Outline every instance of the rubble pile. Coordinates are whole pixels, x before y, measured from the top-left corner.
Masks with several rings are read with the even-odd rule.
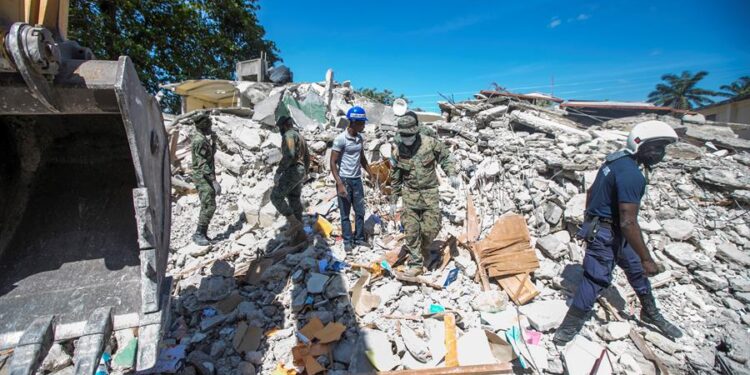
[[[213,109],[210,116],[218,139],[217,176],[224,193],[217,198],[217,213],[208,229],[214,243],[203,248],[190,242],[200,204],[190,182],[189,113],[166,124],[172,137],[173,187],[172,251],[168,270],[175,280],[172,325],[166,339],[167,346],[186,357],[182,373],[217,374],[357,373],[434,367],[454,363],[461,366],[506,363],[547,373],[588,373],[607,348],[598,373],[656,373],[657,364],[677,373],[712,373],[723,367],[745,374],[750,358],[750,270],[750,216],[744,206],[750,203],[750,155],[743,149],[747,142],[727,132],[704,135],[699,125],[668,116],[644,115],[616,119],[593,126],[581,126],[562,110],[511,99],[440,103],[444,119],[423,125],[451,148],[464,183],[459,189],[440,184],[443,227],[428,259],[433,268],[418,279],[399,277],[400,230],[397,216],[392,218],[383,186],[368,180],[366,229],[372,248],[361,246],[346,254],[339,237],[339,215],[333,179],[327,169],[332,138],[346,126],[345,111],[354,103],[367,109],[366,154],[372,164],[389,158],[396,119],[390,108],[357,96],[349,83],[335,84],[331,74],[325,83],[293,84],[255,90],[254,109]],[[586,193],[606,155],[623,147],[628,130],[637,123],[657,117],[675,127],[682,140],[669,149],[667,159],[648,174],[649,185],[638,217],[648,246],[666,270],[651,279],[662,313],[686,332],[676,343],[637,321],[638,301],[619,268],[596,313],[578,337],[564,349],[553,346],[552,337],[581,278],[584,247],[574,236],[583,219]],[[275,167],[280,159],[280,135],[272,128],[279,113],[291,114],[315,155],[312,181],[303,187],[308,241],[297,244],[280,234],[285,222],[269,202]],[[494,236],[512,216],[527,234],[519,251],[524,267],[515,267],[518,258],[498,256],[494,268],[479,267],[471,244]],[[522,297],[507,285],[516,276],[525,290]],[[502,254],[504,246],[480,254]],[[653,362],[644,347],[650,348],[660,364]]]

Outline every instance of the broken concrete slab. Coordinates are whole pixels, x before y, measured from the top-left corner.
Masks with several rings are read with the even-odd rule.
[[[566,369],[568,374],[589,374],[595,363],[606,349],[600,345],[593,342],[587,339],[581,335],[577,335],[575,339],[566,346],[562,354]],[[608,374],[613,374],[613,368],[607,359],[601,362],[599,369],[596,373],[601,375]]]
[[[739,264],[745,266],[750,266],[750,254],[747,252],[739,249],[735,244],[728,242],[722,242],[716,246],[717,248],[716,257],[732,264]]]
[[[482,320],[487,324],[495,331],[507,330],[514,326],[518,326],[519,322],[522,328],[528,328],[530,325],[527,317],[523,315],[518,314],[515,308],[510,308],[498,313],[482,312],[480,315]]]
[[[611,322],[601,327],[597,330],[597,334],[606,341],[611,341],[620,340],[625,338],[629,335],[631,328],[630,324],[627,322]]]
[[[431,358],[430,352],[426,343],[422,339],[417,336],[416,332],[405,324],[401,324],[400,328],[401,336],[407,349],[415,359],[416,359],[420,362],[424,363],[428,362]]]
[[[563,256],[567,253],[567,248],[566,244],[561,241],[558,237],[550,234],[541,238],[537,240],[536,246],[544,253],[544,255],[551,259],[557,260]]]
[[[684,241],[688,239],[693,235],[694,227],[692,223],[688,221],[679,219],[669,219],[661,222],[662,227],[665,232],[670,238],[681,241]]]
[[[272,95],[267,98],[259,103],[255,105],[252,119],[261,123],[265,125],[271,126],[275,126],[277,120],[276,115],[277,109],[281,101],[282,93],[278,93],[273,95]]]
[[[645,339],[653,344],[658,348],[666,353],[671,354],[681,351],[681,346],[664,336],[660,334],[650,330],[645,333]]]
[[[498,362],[493,355],[485,330],[476,328],[468,331],[458,339],[457,343],[458,355],[458,361],[460,366],[464,366],[499,363]]]
[[[471,306],[476,311],[493,313],[505,310],[508,302],[508,297],[505,292],[497,290],[492,290],[488,291],[481,291],[475,298],[471,300]]]
[[[592,136],[584,131],[577,129],[546,119],[536,116],[531,113],[517,110],[510,113],[510,119],[524,125],[543,132],[555,135],[559,135],[566,134],[578,138],[580,143],[591,140]]]
[[[686,266],[690,265],[693,261],[696,254],[696,248],[692,245],[688,243],[679,242],[677,243],[672,243],[666,246],[664,251],[669,257],[682,266]]]
[[[559,326],[568,310],[565,300],[548,300],[544,301],[538,301],[520,307],[520,311],[526,316],[527,316],[532,327],[541,332],[547,332]]]
[[[387,371],[396,367],[399,363],[398,357],[393,354],[392,345],[386,333],[379,330],[369,329],[366,328],[361,331],[361,336],[363,340],[364,347],[364,353],[374,367],[380,371]]]

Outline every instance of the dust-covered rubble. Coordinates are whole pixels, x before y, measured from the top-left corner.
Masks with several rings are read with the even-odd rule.
[[[325,369],[331,374],[442,366],[446,359],[444,316],[455,314],[460,353],[474,350],[473,364],[511,361],[516,370],[522,366],[517,356],[546,373],[559,373],[576,365],[589,372],[589,362],[570,362],[588,348],[608,348],[608,369],[617,373],[656,373],[656,368],[629,338],[630,326],[647,341],[659,359],[674,373],[711,373],[726,365],[736,373],[747,373],[750,350],[750,270],[750,216],[745,208],[750,194],[750,155],[726,141],[697,141],[693,123],[679,143],[669,149],[666,160],[647,175],[649,182],[639,215],[647,244],[666,271],[651,280],[663,314],[687,333],[673,342],[636,320],[639,303],[619,268],[605,296],[630,323],[618,322],[600,305],[573,345],[557,349],[550,340],[582,275],[583,245],[574,235],[584,216],[585,194],[605,156],[623,147],[628,130],[635,124],[657,115],[639,115],[590,126],[579,125],[561,110],[511,99],[497,102],[480,99],[459,103],[439,103],[445,119],[424,124],[451,148],[464,184],[456,190],[444,179],[440,186],[443,226],[431,256],[433,267],[418,283],[400,281],[387,269],[397,261],[401,245],[398,221],[389,215],[388,198],[381,187],[366,180],[368,239],[372,247],[358,247],[346,254],[339,237],[339,219],[334,184],[327,167],[333,138],[346,124],[344,113],[352,104],[364,105],[370,120],[365,131],[367,157],[371,164],[388,159],[396,119],[391,108],[356,95],[349,84],[331,82],[291,84],[266,90],[250,116],[226,108],[210,111],[214,130],[218,137],[217,176],[224,193],[217,197],[218,210],[209,228],[211,247],[198,247],[190,242],[199,208],[197,194],[191,191],[188,114],[166,125],[177,146],[172,158],[174,189],[171,254],[168,268],[175,281],[173,311],[165,344],[185,347],[188,361],[182,373],[219,374],[269,374],[281,368],[311,373]],[[516,213],[524,216],[539,264],[529,279],[539,294],[520,308],[494,280],[484,292],[473,255],[461,245],[444,252],[449,237],[465,238],[468,214],[467,193],[472,195],[482,239],[503,214]],[[290,112],[315,155],[311,180],[303,189],[309,242],[296,245],[280,234],[285,224],[269,201],[281,138],[273,129],[276,114]],[[528,348],[515,353],[508,344],[519,327]],[[657,116],[677,128],[685,126],[678,117]],[[318,221],[324,220],[333,225],[333,235],[327,238]],[[478,354],[485,345],[492,349],[485,358]],[[727,127],[721,134],[724,140],[732,135]],[[445,283],[455,268],[456,281]]]

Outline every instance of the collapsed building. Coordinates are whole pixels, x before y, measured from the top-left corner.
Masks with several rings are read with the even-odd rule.
[[[749,358],[750,252],[750,140],[743,138],[747,126],[711,122],[695,114],[621,103],[568,103],[552,96],[480,91],[472,101],[438,103],[441,113],[419,113],[420,121],[450,147],[464,183],[456,190],[445,181],[441,185],[442,230],[430,249],[431,271],[418,278],[399,277],[398,262],[402,236],[397,217],[390,216],[387,174],[396,121],[392,108],[357,95],[349,81],[336,82],[330,70],[324,81],[308,83],[220,82],[222,88],[232,87],[231,100],[220,106],[207,99],[177,115],[164,115],[169,140],[172,175],[172,228],[168,273],[174,280],[171,317],[155,372],[191,374],[248,374],[455,373],[480,374],[526,372],[561,374],[596,374],[715,373],[747,373]],[[623,147],[629,130],[636,124],[651,119],[663,120],[677,130],[681,140],[668,149],[667,159],[652,172],[639,216],[646,242],[665,271],[650,279],[663,313],[685,331],[685,336],[673,342],[635,319],[639,303],[620,269],[581,334],[564,348],[554,346],[551,339],[582,276],[583,243],[573,237],[584,216],[585,195],[606,155]],[[348,254],[341,243],[335,184],[328,168],[331,141],[348,125],[344,114],[353,104],[365,107],[369,121],[365,128],[366,154],[377,175],[366,183],[367,211],[365,230],[373,249],[358,247]],[[285,222],[269,202],[274,170],[281,158],[279,134],[273,131],[276,119],[283,114],[292,116],[314,154],[312,181],[303,188],[308,241],[296,245],[280,234]],[[190,117],[208,111],[218,140],[217,177],[224,193],[217,197],[218,210],[210,226],[211,246],[197,246],[190,239],[200,205],[190,177]],[[68,347],[50,353],[42,368],[53,373],[71,371]],[[116,331],[117,356],[139,332]],[[127,361],[113,371],[130,372]]]

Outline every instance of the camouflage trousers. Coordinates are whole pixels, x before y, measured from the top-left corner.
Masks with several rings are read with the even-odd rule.
[[[273,188],[270,198],[272,203],[279,213],[284,216],[293,215],[300,220],[302,219],[303,206],[301,200],[301,195],[305,170],[303,165],[295,165],[282,172],[277,184]]]
[[[214,189],[210,182],[203,176],[194,176],[195,185],[199,195],[200,201],[200,207],[201,205],[198,221],[198,225],[204,226],[208,226],[216,210],[216,194]]]
[[[401,222],[404,228],[404,240],[405,246],[410,255],[410,259],[408,263],[411,266],[422,266],[424,261],[423,254],[438,234],[441,228],[441,221],[440,210],[437,205],[434,209],[417,209],[404,207],[401,217]]]

